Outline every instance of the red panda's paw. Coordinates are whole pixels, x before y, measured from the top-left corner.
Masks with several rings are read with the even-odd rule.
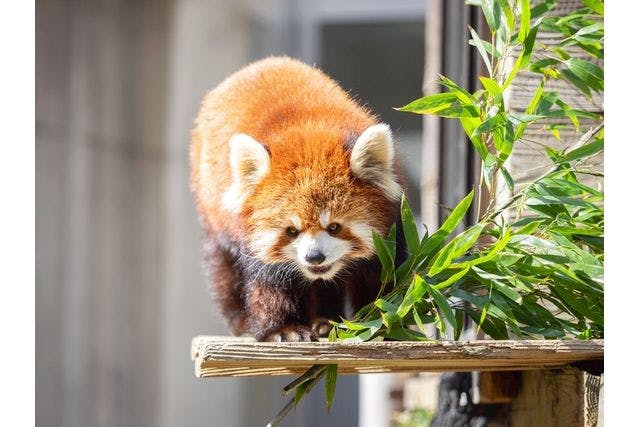
[[[301,325],[287,325],[280,329],[270,333],[259,341],[284,342],[319,341],[316,332],[307,326]]]
[[[328,319],[320,317],[314,320],[311,325],[311,329],[320,337],[327,337],[332,328],[332,326]]]

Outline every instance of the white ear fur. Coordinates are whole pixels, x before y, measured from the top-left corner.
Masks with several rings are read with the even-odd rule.
[[[233,211],[239,211],[247,196],[252,192],[254,187],[266,176],[270,169],[270,156],[264,146],[248,135],[240,133],[232,136],[229,142],[230,146],[230,153],[229,160],[232,174],[233,182],[231,186],[225,193],[223,197],[223,203],[226,208]]]
[[[396,181],[392,170],[394,154],[392,135],[388,125],[384,124],[376,124],[366,129],[358,138],[352,150],[350,158],[350,167],[353,173],[362,180],[369,182],[381,188],[389,199],[394,200],[398,200],[401,196],[402,190]]]

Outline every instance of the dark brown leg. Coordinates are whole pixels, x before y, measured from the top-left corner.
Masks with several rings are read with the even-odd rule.
[[[325,283],[319,282],[313,284],[309,293],[312,294],[308,299],[310,301],[309,314],[311,320],[311,328],[318,336],[327,337],[332,327],[329,320],[338,321],[344,316],[345,304],[345,298],[344,287],[333,283]]]
[[[248,315],[248,323],[251,331],[258,341],[317,341],[317,335],[308,325],[308,319],[306,315],[306,308],[302,300],[302,292],[297,292],[285,288],[263,283],[253,282],[247,286],[245,298]]]
[[[231,332],[235,335],[239,335],[248,331],[246,313],[242,297],[243,280],[239,270],[236,264],[236,259],[234,255],[214,242],[210,241],[205,244],[205,264],[207,271],[212,292],[213,299],[220,312],[223,316]]]

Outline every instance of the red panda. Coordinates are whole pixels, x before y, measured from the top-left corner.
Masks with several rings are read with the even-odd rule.
[[[317,69],[287,57],[271,57],[251,64],[233,74],[205,96],[195,122],[190,153],[192,189],[204,234],[205,265],[216,302],[232,333],[237,335],[248,333],[263,341],[309,341],[329,332],[328,319],[336,320],[373,301],[380,290],[380,265],[374,250],[372,231],[386,236],[398,216],[402,181],[394,154],[391,131],[386,124],[379,123],[374,115],[351,99],[334,81]]]

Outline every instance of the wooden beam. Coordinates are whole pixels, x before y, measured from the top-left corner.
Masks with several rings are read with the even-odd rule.
[[[413,342],[370,342],[356,343],[323,341],[319,342],[271,343],[257,342],[251,338],[219,336],[199,336],[192,340],[192,358],[195,362],[195,372],[198,377],[279,375],[298,375],[315,364],[337,364],[339,372],[352,374],[393,372],[489,371],[546,369],[560,367],[579,361],[603,359],[604,340],[521,340],[452,342],[448,341]]]

